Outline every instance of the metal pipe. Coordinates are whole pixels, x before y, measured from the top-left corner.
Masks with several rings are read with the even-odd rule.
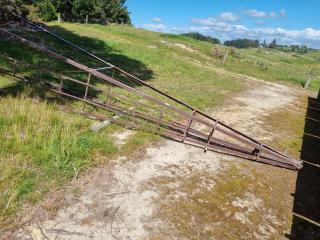
[[[168,98],[173,101],[182,105],[188,108],[193,111],[197,111],[201,115],[215,122],[218,121],[217,120],[208,115],[201,111],[196,109],[188,104],[181,101],[157,89],[134,76],[127,72],[119,68],[97,56],[82,48],[61,37],[34,23],[22,17],[8,11],[0,7],[0,11],[6,12],[8,14],[14,17],[19,19],[24,22],[44,32],[66,44],[91,57],[99,61],[112,67],[118,71],[128,76],[143,85]],[[232,132],[241,136],[236,136],[242,139],[252,141],[259,150],[260,142],[255,139],[250,137],[243,133],[236,130],[221,122],[219,122],[219,126],[220,125],[226,128]],[[267,147],[268,150],[270,150],[279,155],[286,157],[286,155],[270,147]]]
[[[260,155],[260,159],[267,158],[271,161],[275,161],[274,165],[279,164],[281,165],[286,164],[290,166],[293,166],[297,169],[301,168],[300,162],[294,160],[285,155],[278,152],[260,143],[220,122],[217,124],[216,119],[214,122],[206,121],[214,118],[207,116],[205,120],[193,115],[174,106],[168,104],[160,100],[137,89],[131,87],[121,82],[73,60],[38,45],[17,35],[2,29],[0,30],[6,33],[15,39],[35,49],[43,52],[50,56],[84,71],[108,83],[110,83],[134,93],[154,103],[165,108],[169,111],[173,111],[188,119],[190,119],[211,128],[215,127],[216,130],[239,141],[255,148],[263,152],[268,155],[272,155],[275,159],[266,156]],[[250,159],[256,157],[251,154],[250,150],[235,145],[231,143],[226,143],[221,140],[217,141],[209,136],[205,134],[198,134],[198,136],[191,135],[186,137],[184,132],[185,126],[179,132],[175,132],[175,140],[178,136],[181,141],[186,138],[188,141],[196,143],[201,143],[202,146],[206,145],[206,147],[219,147],[221,151],[232,153],[231,155],[235,155],[239,156],[246,155],[250,155]],[[92,101],[69,94],[62,91],[63,89],[59,91],[52,89],[57,93],[74,98],[105,109],[110,110],[110,106],[107,108],[99,103],[95,103]],[[164,125],[168,128],[176,128],[169,123]],[[146,116],[145,119],[149,121],[153,121],[151,116]],[[127,114],[131,110],[121,110]],[[70,78],[66,78],[66,80],[75,80]],[[86,87],[91,87],[88,82]],[[86,84],[81,82],[81,84]],[[158,120],[156,122],[160,123]]]

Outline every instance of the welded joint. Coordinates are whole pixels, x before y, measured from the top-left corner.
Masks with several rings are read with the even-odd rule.
[[[257,160],[258,160],[259,162],[262,151],[263,145],[264,144],[260,143],[259,147],[254,149],[252,153],[252,154],[256,159]]]
[[[198,110],[193,110],[191,118],[189,118],[187,126],[186,126],[182,140],[182,142],[184,142],[186,137],[188,133],[189,128],[190,128],[193,121],[193,119],[197,111]]]
[[[218,121],[216,120],[213,128],[210,133],[208,137],[207,142],[205,146],[204,151],[206,153],[208,149],[208,145],[210,144],[212,136],[216,129],[218,125]]]

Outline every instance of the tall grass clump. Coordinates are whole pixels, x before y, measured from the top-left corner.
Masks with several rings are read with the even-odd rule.
[[[60,186],[76,174],[81,169],[94,165],[99,156],[110,156],[116,153],[117,149],[105,132],[97,133],[88,132],[90,121],[79,116],[71,115],[56,110],[55,106],[45,102],[39,102],[38,100],[24,96],[0,98],[0,209],[0,229],[4,226],[9,224],[12,218],[24,203],[32,204],[41,199],[44,193],[48,192],[50,188]]]

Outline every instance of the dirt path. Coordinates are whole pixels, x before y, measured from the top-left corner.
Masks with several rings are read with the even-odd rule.
[[[174,199],[184,198],[188,191],[181,190],[185,179],[195,173],[209,173],[214,175],[222,171],[232,164],[239,163],[244,161],[232,157],[210,152],[204,154],[202,149],[167,140],[147,149],[145,156],[139,159],[120,157],[108,166],[94,170],[91,174],[80,179],[72,186],[72,190],[65,193],[65,205],[58,210],[56,216],[41,223],[30,226],[18,234],[17,238],[26,239],[143,239],[155,236],[156,229],[171,229],[172,226],[157,214],[161,201],[162,183],[168,187],[170,196]],[[253,136],[258,136],[260,140],[269,140],[273,137],[271,133],[264,130],[260,119],[271,112],[289,105],[296,100],[296,94],[286,86],[272,83],[266,83],[261,82],[248,82],[251,86],[249,90],[231,99],[223,106],[213,111],[212,115],[238,129],[247,132]],[[230,218],[242,224],[247,222],[246,213],[250,214],[259,208],[263,208],[263,200],[247,192],[246,198],[236,197],[231,203],[243,212],[234,213]],[[264,221],[257,228],[256,239],[267,239],[275,229],[272,225],[268,226],[268,221],[277,222],[271,209],[266,209],[267,214]],[[200,176],[200,183],[210,190],[214,189],[218,183],[211,177],[205,178]],[[163,183],[166,178],[172,180],[173,176],[175,180]],[[178,235],[169,239],[181,239]],[[160,184],[149,184],[155,182]]]

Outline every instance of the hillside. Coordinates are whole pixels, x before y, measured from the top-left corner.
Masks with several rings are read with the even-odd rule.
[[[59,104],[69,104],[76,108],[82,108],[82,104],[62,99],[32,85],[22,83],[4,75],[0,75],[0,140],[1,144],[0,169],[1,176],[0,185],[1,198],[0,211],[0,228],[18,223],[20,218],[16,218],[25,206],[33,205],[41,200],[46,193],[59,188],[75,176],[97,165],[105,163],[118,156],[132,154],[159,138],[151,134],[139,131],[133,133],[123,146],[118,146],[112,134],[119,131],[120,127],[112,124],[97,134],[88,130],[94,122],[79,115],[59,111]],[[57,33],[101,57],[135,75],[166,92],[202,110],[207,111],[222,104],[231,96],[245,90],[248,86],[235,74],[244,74],[251,77],[291,85],[298,89],[307,78],[312,66],[320,65],[320,51],[304,55],[299,55],[268,49],[253,49],[235,50],[234,55],[230,55],[222,67],[220,59],[216,59],[211,56],[213,46],[208,43],[195,40],[187,37],[157,33],[125,26],[110,26],[50,23],[50,27]],[[43,56],[19,45],[0,40],[0,54],[4,54],[36,64],[43,61]],[[320,86],[320,70],[309,87],[316,91]],[[87,61],[83,56],[74,55],[75,58]],[[225,46],[216,45],[222,52]],[[62,51],[67,52],[71,50],[61,47]],[[53,41],[51,45],[58,46]],[[134,86],[140,89],[144,86]],[[0,62],[3,68],[4,62]]]
[[[63,24],[59,26],[67,29],[80,36],[95,38],[101,40],[115,51],[123,52],[128,57],[141,61],[155,71],[161,71],[161,66],[168,68],[173,67],[177,61],[181,65],[188,63],[192,65],[196,65],[200,63],[203,67],[221,67],[221,60],[212,57],[213,44],[178,35],[162,34],[134,28],[122,26],[116,26],[106,27],[95,25],[89,27],[73,24]],[[234,55],[228,58],[224,67],[232,72],[241,73],[266,80],[299,84],[303,84],[308,77],[308,73],[313,66],[319,66],[320,62],[320,51],[306,54],[286,53],[278,50],[268,49],[235,49]],[[320,75],[319,70],[310,88],[316,90],[320,87],[319,78]],[[90,43],[82,43],[83,47],[87,46],[88,49],[93,49],[103,56],[98,47]],[[226,46],[219,45],[215,46],[223,52]],[[134,69],[127,68],[128,70],[135,71]],[[69,37],[66,32],[65,37]],[[70,40],[73,37],[69,36]],[[110,60],[115,60],[109,57]],[[167,63],[162,62],[167,60]]]

